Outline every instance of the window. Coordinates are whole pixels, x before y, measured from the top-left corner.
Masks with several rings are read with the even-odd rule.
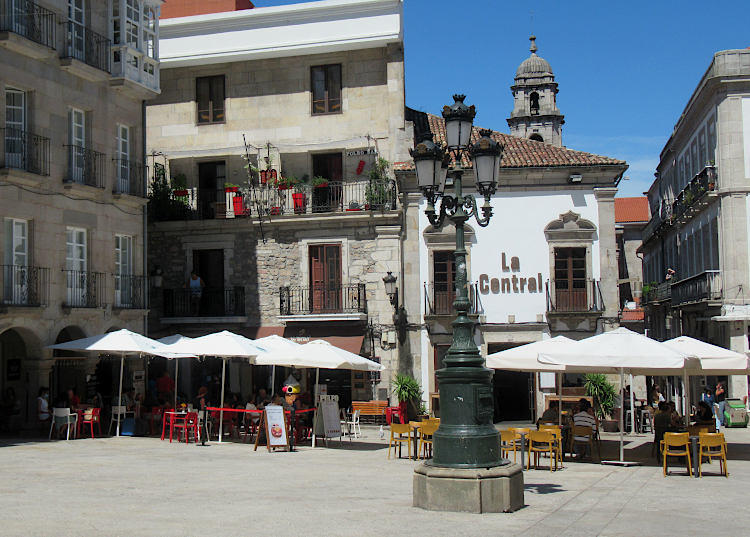
[[[454,279],[455,277],[455,259],[452,251],[435,251],[433,254],[433,310],[435,314],[452,314],[455,297]]]
[[[133,282],[131,277],[133,273],[133,237],[125,235],[115,235],[115,305],[121,307],[130,305],[132,301]]]
[[[71,56],[82,61],[86,60],[85,37],[85,0],[68,0],[68,17],[69,23],[67,28],[68,34],[68,41],[70,49],[68,52]]]
[[[342,299],[342,287],[341,244],[326,244],[324,245],[314,245],[309,247],[310,283],[310,299],[312,313],[335,313],[341,311]]]
[[[542,136],[540,134],[536,133],[534,133],[528,138],[531,140],[542,142],[544,141]]]
[[[87,290],[87,281],[88,277],[87,270],[87,230],[82,228],[68,227],[66,230],[66,268],[67,272],[66,285],[66,304],[80,306],[86,304]]]
[[[5,166],[9,168],[14,168],[23,169],[25,164],[25,143],[26,117],[26,95],[23,91],[11,88],[7,88],[5,98],[6,109],[5,138]]]
[[[71,108],[69,112],[69,133],[70,149],[71,153],[70,158],[70,180],[80,183],[84,182],[86,156],[85,155],[86,140],[85,131],[85,114],[82,110]]]
[[[713,116],[709,118],[708,123],[707,151],[707,160],[714,164],[715,159],[716,141],[716,128]]]
[[[586,248],[555,248],[554,255],[554,282],[556,298],[555,304],[557,311],[588,311],[588,304],[586,278]]]
[[[341,95],[342,91],[341,72],[341,64],[317,66],[311,68],[312,106],[312,115],[318,114],[341,113]]]
[[[538,115],[540,106],[539,105],[539,94],[536,92],[532,92],[530,95],[530,111],[532,115]]]
[[[130,192],[131,183],[130,178],[130,162],[129,127],[118,124],[116,136],[116,154],[117,184],[117,192],[126,193]]]
[[[4,222],[4,255],[2,271],[3,288],[0,292],[2,296],[2,302],[14,304],[27,304],[29,297],[29,281],[27,268],[29,263],[28,228],[28,221],[10,218],[6,218]]]
[[[196,97],[198,113],[198,124],[220,123],[225,121],[225,78],[223,74],[218,76],[202,77],[196,79]]]

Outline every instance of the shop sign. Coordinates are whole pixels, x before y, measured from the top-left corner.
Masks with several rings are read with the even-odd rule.
[[[506,253],[502,251],[501,256],[500,271],[508,275],[499,277],[491,277],[487,274],[479,274],[479,290],[482,295],[506,293],[523,294],[528,294],[541,293],[543,288],[542,279],[542,273],[538,271],[537,275],[527,274],[524,276],[520,276],[521,268],[520,258],[516,256],[510,257],[510,262],[507,261]]]

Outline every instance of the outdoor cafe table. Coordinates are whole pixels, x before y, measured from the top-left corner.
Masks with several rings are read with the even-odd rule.
[[[178,420],[185,420],[187,416],[187,412],[163,411],[162,425],[162,429],[161,440],[165,440],[165,429],[167,421],[169,421],[170,429],[170,440],[171,442],[174,425]]]
[[[417,460],[418,456],[418,443],[419,433],[423,422],[411,421],[410,420],[409,424],[412,430],[413,448],[413,452],[414,460]]]

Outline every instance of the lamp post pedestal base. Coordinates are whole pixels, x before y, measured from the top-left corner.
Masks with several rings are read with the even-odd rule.
[[[524,481],[521,465],[508,463],[499,466],[479,469],[460,469],[429,466],[422,464],[415,469],[413,480],[413,506],[428,510],[479,513],[513,512],[524,506]]]

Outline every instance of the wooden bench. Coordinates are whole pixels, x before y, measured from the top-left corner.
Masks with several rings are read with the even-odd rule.
[[[361,422],[385,423],[385,410],[388,405],[388,401],[353,401],[351,408],[352,413],[358,410],[360,411],[360,418]]]

